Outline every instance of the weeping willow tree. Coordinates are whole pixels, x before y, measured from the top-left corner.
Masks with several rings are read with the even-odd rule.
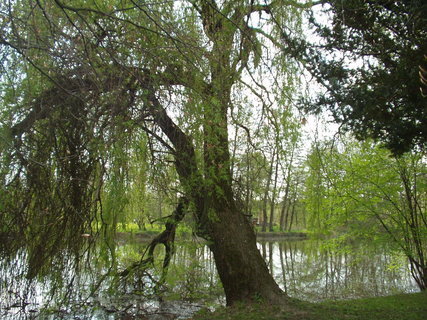
[[[258,107],[260,113],[281,112],[279,102],[288,101],[297,68],[276,49],[284,27],[299,33],[302,10],[311,6],[294,1],[248,1],[244,0],[210,1],[174,1],[158,3],[139,1],[6,1],[1,5],[2,23],[0,40],[3,64],[2,93],[5,98],[2,107],[2,130],[1,177],[3,181],[1,207],[2,236],[10,238],[21,233],[25,239],[56,238],[43,254],[47,257],[53,256],[60,239],[69,239],[70,243],[84,233],[92,233],[95,225],[112,226],[126,204],[126,196],[130,187],[135,185],[129,178],[129,161],[138,150],[137,145],[145,140],[148,149],[174,165],[179,181],[174,191],[183,197],[167,224],[167,230],[155,240],[168,246],[173,239],[176,225],[187,211],[193,214],[195,233],[208,240],[229,305],[242,301],[262,300],[281,304],[286,298],[273,279],[256,246],[255,236],[250,223],[237,204],[233,188],[228,130],[229,118],[238,106]],[[239,103],[242,92],[253,101]],[[251,129],[240,123],[250,137]],[[35,245],[43,246],[43,241],[34,241]]]

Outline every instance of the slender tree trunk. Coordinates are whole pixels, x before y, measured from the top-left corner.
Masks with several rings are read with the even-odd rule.
[[[277,188],[278,173],[279,157],[279,153],[277,149],[276,151],[276,161],[275,170],[274,183],[273,187],[271,203],[270,212],[269,231],[271,232],[273,231],[274,221],[274,216],[275,204]],[[274,162],[274,155],[273,157],[273,164]]]
[[[291,231],[293,222],[295,217],[295,222],[297,222],[297,215],[295,214],[296,210],[297,195],[298,185],[298,181],[296,181],[295,188],[292,199],[293,199],[292,204],[290,222],[289,226],[288,231]]]
[[[285,211],[285,217],[284,226],[284,230],[287,229],[289,217],[289,213],[291,205],[289,200],[288,202],[289,202],[287,206],[286,204]]]
[[[262,210],[263,214],[263,218],[262,231],[265,232],[267,228],[268,220],[267,210],[268,200],[268,195],[270,188],[272,177],[272,173],[273,169],[274,161],[272,161],[269,168],[267,179],[267,183],[265,189],[263,203],[263,208]],[[273,159],[275,156],[275,150],[273,153]],[[267,162],[266,159],[265,157],[265,162]]]
[[[280,230],[283,231],[285,230],[285,217],[286,207],[287,197],[286,192],[285,190],[285,194],[283,198],[282,203],[280,214]]]
[[[293,199],[291,207],[291,212],[289,225],[288,230],[290,232],[292,228],[294,218],[295,210],[296,199]]]
[[[280,220],[280,230],[283,231],[286,229],[287,221],[285,221],[285,215],[288,211],[287,208],[289,200],[289,193],[291,182],[291,174],[293,161],[294,153],[294,149],[292,149],[291,155],[290,162],[288,165],[286,177],[286,181],[285,194],[283,199],[283,203],[281,211]]]
[[[297,227],[298,229],[300,226],[300,221],[299,214],[300,216],[300,211],[298,211],[297,213],[296,211],[295,218],[295,224]],[[296,202],[295,200],[295,204],[296,206]]]
[[[262,216],[262,232],[265,232],[267,229],[267,222],[268,218],[267,211],[267,207],[268,199],[266,194],[264,197],[263,203]]]

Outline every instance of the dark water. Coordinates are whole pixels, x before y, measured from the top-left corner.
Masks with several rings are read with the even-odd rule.
[[[186,241],[180,244],[162,284],[157,284],[162,278],[161,268],[163,252],[156,249],[156,265],[147,271],[133,274],[124,279],[115,275],[139,259],[146,246],[144,242],[134,239],[120,240],[107,244],[103,242],[95,246],[87,246],[78,257],[66,251],[60,253],[59,257],[49,262],[36,277],[29,277],[32,272],[27,251],[23,248],[0,260],[0,319],[186,319],[202,307],[214,307],[224,303],[224,298],[211,253],[203,243]],[[261,242],[259,247],[275,279],[288,295],[310,301],[319,301],[327,299],[346,299],[377,296],[419,291],[410,275],[405,258],[391,253],[380,247],[350,246],[337,252],[323,247],[320,241],[300,240],[299,241]]]

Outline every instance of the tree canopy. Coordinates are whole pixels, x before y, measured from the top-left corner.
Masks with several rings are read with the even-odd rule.
[[[413,149],[425,149],[427,144],[427,101],[420,91],[423,85],[420,81],[419,71],[425,69],[425,57],[427,50],[427,4],[423,1],[366,1],[352,0],[350,1],[322,1],[322,9],[312,10],[309,20],[314,32],[313,41],[309,42],[292,39],[288,36],[284,36],[290,45],[286,50],[300,59],[312,75],[323,87],[323,93],[310,102],[306,102],[305,108],[312,110],[330,110],[335,120],[342,125],[343,130],[351,130],[360,139],[371,137],[382,142],[397,155]]]
[[[0,250],[15,250],[12,239],[30,242],[28,279],[48,271],[49,260],[59,256],[63,245],[77,249],[83,234],[110,234],[129,210],[142,210],[143,205],[134,199],[145,199],[148,188],[162,189],[176,208],[165,221],[166,229],[150,245],[146,258],[123,271],[123,276],[151,261],[155,246],[162,243],[167,248],[163,266],[167,269],[172,253],[176,226],[191,214],[194,233],[206,240],[213,255],[229,306],[238,302],[264,300],[275,304],[290,303],[271,275],[256,245],[256,239],[248,211],[255,190],[267,224],[267,206],[270,202],[270,231],[273,227],[275,210],[282,197],[281,228],[290,215],[291,226],[301,179],[291,177],[296,165],[302,120],[293,114],[292,108],[303,65],[326,90],[308,108],[329,108],[336,119],[360,138],[371,136],[384,142],[395,153],[426,147],[426,99],[421,95],[418,71],[426,51],[426,33],[420,12],[426,8],[421,2],[359,1],[334,1],[306,2],[275,0],[270,2],[246,0],[136,1],[5,1],[0,5],[1,87],[2,103],[1,107],[0,206]],[[311,43],[301,37],[304,10],[321,5],[332,20],[324,26],[315,20],[320,11],[313,9],[310,21],[317,30],[318,41]],[[246,177],[237,177],[245,171]]]

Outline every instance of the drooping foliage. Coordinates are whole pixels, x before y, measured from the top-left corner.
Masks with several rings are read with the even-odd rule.
[[[147,181],[142,171],[135,170],[135,159],[152,161],[150,168],[159,168],[159,160],[169,168],[157,172],[167,173],[173,164],[175,170],[167,184],[175,200],[180,194],[188,199],[184,214],[188,209],[193,213],[195,232],[209,240],[229,303],[254,299],[258,294],[276,302],[283,297],[257,249],[252,228],[236,203],[233,187],[228,130],[230,112],[250,103],[241,96],[254,95],[259,113],[270,114],[273,109],[281,115],[279,102],[289,101],[293,82],[294,65],[281,57],[272,40],[280,34],[273,21],[299,29],[301,9],[297,3],[284,1],[268,3],[241,0],[237,1],[177,1],[161,2],[121,1],[87,2],[39,1],[32,3],[21,1],[9,1],[2,4],[1,46],[11,55],[2,55],[14,69],[7,67],[4,83],[10,86],[3,91],[11,96],[5,107],[7,114],[2,122],[2,129],[9,143],[2,152],[4,163],[3,179],[8,182],[2,192],[9,192],[13,210],[6,208],[4,217],[41,217],[47,221],[54,219],[59,231],[48,234],[71,239],[105,226],[114,228],[129,208],[130,196],[134,199],[138,184]],[[270,72],[274,90],[266,88],[262,82],[264,72]],[[11,194],[17,190],[27,200],[22,207]],[[17,86],[37,80],[39,84],[15,90]],[[242,266],[246,275],[239,276],[234,270]],[[136,156],[149,150],[150,156]],[[18,79],[12,77],[13,72],[18,73]],[[44,215],[44,209],[53,216]]]

